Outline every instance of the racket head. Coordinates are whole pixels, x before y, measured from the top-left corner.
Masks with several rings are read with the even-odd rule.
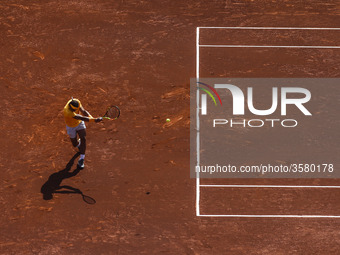
[[[109,106],[104,116],[102,117],[105,119],[118,119],[120,115],[120,110],[118,106]]]
[[[84,195],[82,195],[84,201],[88,204],[95,204],[96,203],[95,199],[92,198],[88,196]]]

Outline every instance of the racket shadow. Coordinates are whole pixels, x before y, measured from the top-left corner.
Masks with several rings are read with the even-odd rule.
[[[75,170],[71,171],[71,169],[74,164],[75,159],[81,154],[78,151],[69,161],[64,169],[50,175],[47,181],[42,185],[41,190],[40,190],[43,195],[43,199],[45,200],[49,200],[53,199],[53,194],[57,193],[62,194],[68,194],[72,193],[81,194],[83,198],[84,201],[89,204],[95,204],[96,202],[93,198],[84,195],[81,190],[75,188],[68,185],[61,185],[61,184],[64,179],[70,178],[77,175],[80,171],[81,170],[78,166]]]

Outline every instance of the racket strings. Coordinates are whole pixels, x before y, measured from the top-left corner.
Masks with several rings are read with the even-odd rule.
[[[105,116],[109,117],[110,118],[115,118],[119,117],[120,112],[118,108],[116,107],[110,107],[107,111]]]

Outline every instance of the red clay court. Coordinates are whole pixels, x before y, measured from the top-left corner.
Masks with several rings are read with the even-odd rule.
[[[1,49],[0,81],[2,114],[0,124],[1,207],[0,254],[258,254],[340,254],[339,218],[221,217],[203,217],[198,215],[252,215],[297,214],[340,215],[339,189],[279,189],[269,186],[266,191],[258,187],[200,187],[200,214],[197,214],[197,179],[190,179],[190,79],[197,76],[197,60],[196,41],[197,27],[279,27],[338,28],[340,11],[337,1],[211,1],[128,1],[89,0],[71,1],[13,1],[5,0],[0,3]],[[260,77],[289,78],[339,78],[339,48],[318,49],[226,49],[222,53],[216,49],[207,48],[201,53],[200,77],[231,77],[254,78]],[[71,96],[80,99],[84,107],[94,116],[101,116],[109,104],[119,105],[122,114],[118,120],[99,123],[87,123],[87,139],[86,168],[80,172],[70,161],[75,154],[65,130],[62,109]],[[201,36],[209,44],[260,44],[273,43],[280,45],[288,40],[291,45],[327,45],[340,46],[339,31],[334,30],[306,32],[274,33],[235,31],[217,35],[211,30]],[[198,185],[301,185],[340,186],[339,179],[288,180],[282,179],[204,179]],[[96,200],[94,204],[85,203],[80,193],[56,193],[51,200],[44,200],[41,190],[48,180],[58,182]],[[332,141],[333,151],[338,151],[338,136]]]

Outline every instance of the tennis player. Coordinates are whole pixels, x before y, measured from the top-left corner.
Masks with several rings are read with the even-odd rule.
[[[89,112],[84,109],[81,103],[78,99],[71,98],[67,103],[64,108],[63,112],[66,125],[67,133],[69,136],[73,146],[78,148],[80,153],[80,157],[78,161],[78,168],[83,169],[85,165],[84,164],[85,155],[86,147],[86,129],[85,122],[98,122],[102,121],[102,117],[97,118],[93,118]],[[80,137],[77,140],[77,134]]]

